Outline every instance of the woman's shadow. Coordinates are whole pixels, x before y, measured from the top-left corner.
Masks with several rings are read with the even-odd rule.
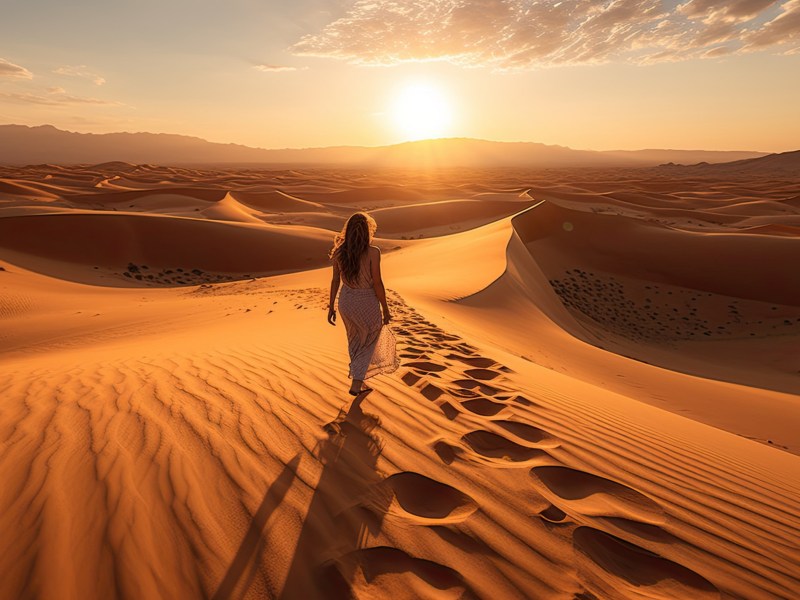
[[[358,395],[347,410],[342,409],[336,419],[323,427],[329,437],[318,444],[316,453],[322,465],[322,472],[307,512],[280,598],[286,600],[323,598],[349,598],[354,568],[347,556],[366,546],[369,535],[375,536],[380,532],[385,514],[392,498],[380,485],[384,478],[377,472],[377,462],[382,450],[382,440],[373,432],[381,423],[376,415],[363,412],[361,405],[370,391]]]

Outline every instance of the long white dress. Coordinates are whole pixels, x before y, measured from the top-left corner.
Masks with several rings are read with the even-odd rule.
[[[396,349],[396,339],[390,327],[383,324],[380,303],[373,288],[373,282],[369,266],[369,259],[365,256],[362,262],[357,282],[346,282],[342,276],[342,285],[338,300],[338,310],[346,329],[350,359],[349,376],[354,379],[363,380],[384,373],[390,373],[398,370],[400,362]]]

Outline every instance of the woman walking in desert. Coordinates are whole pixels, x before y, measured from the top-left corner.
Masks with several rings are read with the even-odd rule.
[[[377,225],[372,217],[362,212],[357,212],[348,219],[341,232],[336,235],[330,257],[333,264],[333,272],[328,310],[328,323],[336,325],[336,314],[334,303],[341,284],[338,305],[339,312],[346,328],[350,358],[349,377],[353,379],[349,393],[355,396],[372,390],[363,385],[365,380],[376,375],[395,371],[399,366],[395,337],[388,325],[391,319],[381,274],[379,248],[371,244]]]

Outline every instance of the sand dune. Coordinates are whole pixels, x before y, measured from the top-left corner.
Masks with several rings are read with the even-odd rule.
[[[90,277],[92,267],[102,268],[118,275],[117,284],[127,283],[119,269],[124,265],[143,265],[149,268],[147,274],[127,270],[127,277],[146,283],[172,275],[177,284],[182,277],[174,273],[198,271],[213,273],[262,274],[304,269],[325,264],[331,236],[318,230],[298,227],[293,229],[239,223],[127,213],[80,212],[7,217],[0,220],[0,236],[6,249],[17,253],[21,264],[34,265],[37,257],[85,266]],[[50,264],[45,271],[57,276]]]
[[[301,195],[305,198],[328,204],[341,204],[350,205],[355,204],[361,206],[379,201],[384,202],[419,202],[424,200],[424,194],[418,191],[399,186],[366,186],[349,189],[341,189],[327,190],[323,192],[306,192]]]
[[[553,262],[590,266],[601,271],[718,294],[781,304],[800,306],[800,281],[785,277],[790,266],[784,261],[800,252],[800,243],[795,239],[755,237],[740,233],[729,233],[719,227],[710,234],[679,230],[620,215],[603,215],[561,207],[554,202],[546,202],[515,219],[515,229],[541,266]],[[551,272],[557,272],[559,268],[554,265]]]
[[[95,205],[99,207],[108,206],[112,207],[117,205],[124,206],[150,196],[157,195],[165,195],[176,196],[212,202],[221,200],[226,194],[225,189],[208,189],[177,186],[167,186],[163,188],[127,190],[110,192],[106,191],[100,192],[94,191],[88,194],[79,192],[86,192],[80,189],[78,194],[68,196],[69,200],[77,205]],[[147,183],[152,186],[152,182]],[[157,208],[156,204],[153,208]]]
[[[415,231],[419,237],[427,237],[477,227],[517,212],[535,201],[510,201],[472,199],[468,200],[447,200],[430,203],[421,203],[410,206],[403,206],[379,209],[371,212],[373,216],[380,224],[381,232],[390,236],[399,236],[403,233],[408,234]]]
[[[67,189],[53,197],[0,194],[0,538],[1,598],[600,598],[792,598],[800,595],[800,423],[799,382],[800,291],[791,275],[798,248],[791,212],[776,211],[776,204],[796,196],[798,181],[757,179],[737,187],[715,179],[652,177],[643,171],[454,171],[398,178],[396,196],[387,172],[205,171],[110,163],[66,170],[50,165],[0,170],[2,180],[24,188],[52,173]],[[354,400],[346,394],[347,355],[343,328],[325,324],[329,270],[322,268],[334,229],[359,202],[378,219],[385,273],[403,365],[397,374],[375,381],[375,391]],[[142,188],[119,192],[93,186],[118,173]]]
[[[237,191],[234,197],[239,201],[256,208],[269,212],[306,212],[319,210],[323,209],[323,205],[316,202],[302,199],[280,191],[266,192],[259,192]]]
[[[228,192],[224,198],[203,209],[201,213],[205,216],[212,219],[248,223],[262,223],[263,221],[257,217],[253,211],[239,202]]]
[[[18,182],[0,179],[0,194],[11,196],[32,197],[44,199],[51,199],[59,197],[51,192],[44,191],[36,187]]]

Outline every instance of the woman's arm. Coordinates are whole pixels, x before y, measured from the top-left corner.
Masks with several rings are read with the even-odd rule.
[[[374,289],[377,297],[381,304],[383,315],[383,323],[388,324],[392,318],[387,303],[385,289],[381,276],[380,261],[381,256],[379,247],[370,247],[370,265]]]
[[[334,304],[340,285],[340,273],[338,263],[334,260],[333,267],[333,271],[331,283],[328,311],[328,321],[331,325],[335,325],[336,315]]]

